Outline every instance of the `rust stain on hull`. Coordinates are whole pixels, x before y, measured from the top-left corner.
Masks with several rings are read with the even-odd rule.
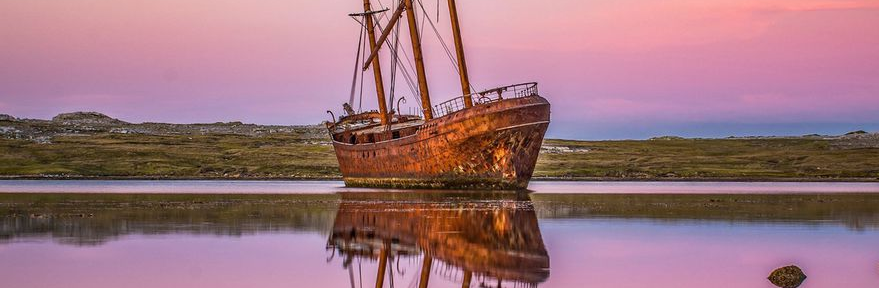
[[[401,126],[370,133],[359,133],[347,130],[333,133],[334,146],[346,186],[369,187],[454,189],[526,189],[531,178],[542,142],[550,121],[550,105],[546,99],[535,94],[523,97],[499,100],[477,105],[428,121],[416,126]]]

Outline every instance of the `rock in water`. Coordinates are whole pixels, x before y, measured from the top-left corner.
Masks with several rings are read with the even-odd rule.
[[[768,278],[771,283],[779,287],[786,288],[795,288],[801,285],[802,283],[807,277],[799,267],[792,265],[790,266],[782,267],[775,270],[770,274]]]

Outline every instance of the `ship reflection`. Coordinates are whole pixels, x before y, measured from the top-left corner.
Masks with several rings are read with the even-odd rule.
[[[469,193],[465,192],[445,193],[341,193],[341,201],[328,242],[331,257],[341,257],[343,267],[348,270],[353,288],[354,282],[354,261],[378,262],[377,271],[361,272],[375,275],[375,287],[384,287],[386,277],[391,288],[395,281],[403,287],[417,286],[427,287],[434,277],[441,277],[440,281],[459,287],[534,287],[549,277],[549,258],[542,239],[533,205],[528,195],[520,193]],[[411,264],[412,269],[400,269],[401,262]]]

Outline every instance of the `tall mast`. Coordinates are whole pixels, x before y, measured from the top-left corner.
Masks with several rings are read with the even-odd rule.
[[[432,107],[429,95],[427,80],[425,70],[420,38],[418,30],[416,17],[414,7],[411,0],[403,0],[407,14],[408,24],[410,33],[410,37],[414,55],[420,95],[422,104],[422,109],[425,121],[433,119],[432,111]]]
[[[452,30],[453,30],[454,42],[456,50],[458,66],[461,84],[462,92],[464,96],[464,102],[465,108],[473,107],[470,85],[469,76],[466,63],[462,39],[460,31],[460,26],[458,18],[457,8],[455,0],[448,0]]]
[[[372,65],[375,81],[375,85],[378,101],[380,116],[381,125],[388,125],[390,121],[388,116],[381,68],[379,61],[379,57],[372,57]],[[376,51],[376,42],[374,17],[371,8],[370,0],[364,0],[364,14],[366,29],[367,29],[370,47],[372,51]]]

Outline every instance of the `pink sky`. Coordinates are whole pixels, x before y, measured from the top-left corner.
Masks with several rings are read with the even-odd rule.
[[[700,136],[758,133],[838,132],[879,127],[879,1],[793,0],[677,0],[557,1],[483,0],[459,2],[472,79],[478,88],[539,80],[541,92],[554,104],[551,135],[582,138],[626,138],[679,133]],[[241,120],[247,122],[281,124],[315,123],[327,118],[323,110],[338,109],[348,96],[358,25],[345,15],[363,8],[360,1],[100,0],[0,0],[0,112],[22,117],[47,118],[62,112],[93,109],[127,121],[204,122]],[[428,27],[424,34],[430,85],[435,104],[458,95],[456,77]],[[448,35],[448,18],[443,10],[437,27]],[[374,107],[372,94],[366,94],[366,108]],[[435,1],[424,1],[434,18]],[[411,95],[401,84],[399,91]]]

